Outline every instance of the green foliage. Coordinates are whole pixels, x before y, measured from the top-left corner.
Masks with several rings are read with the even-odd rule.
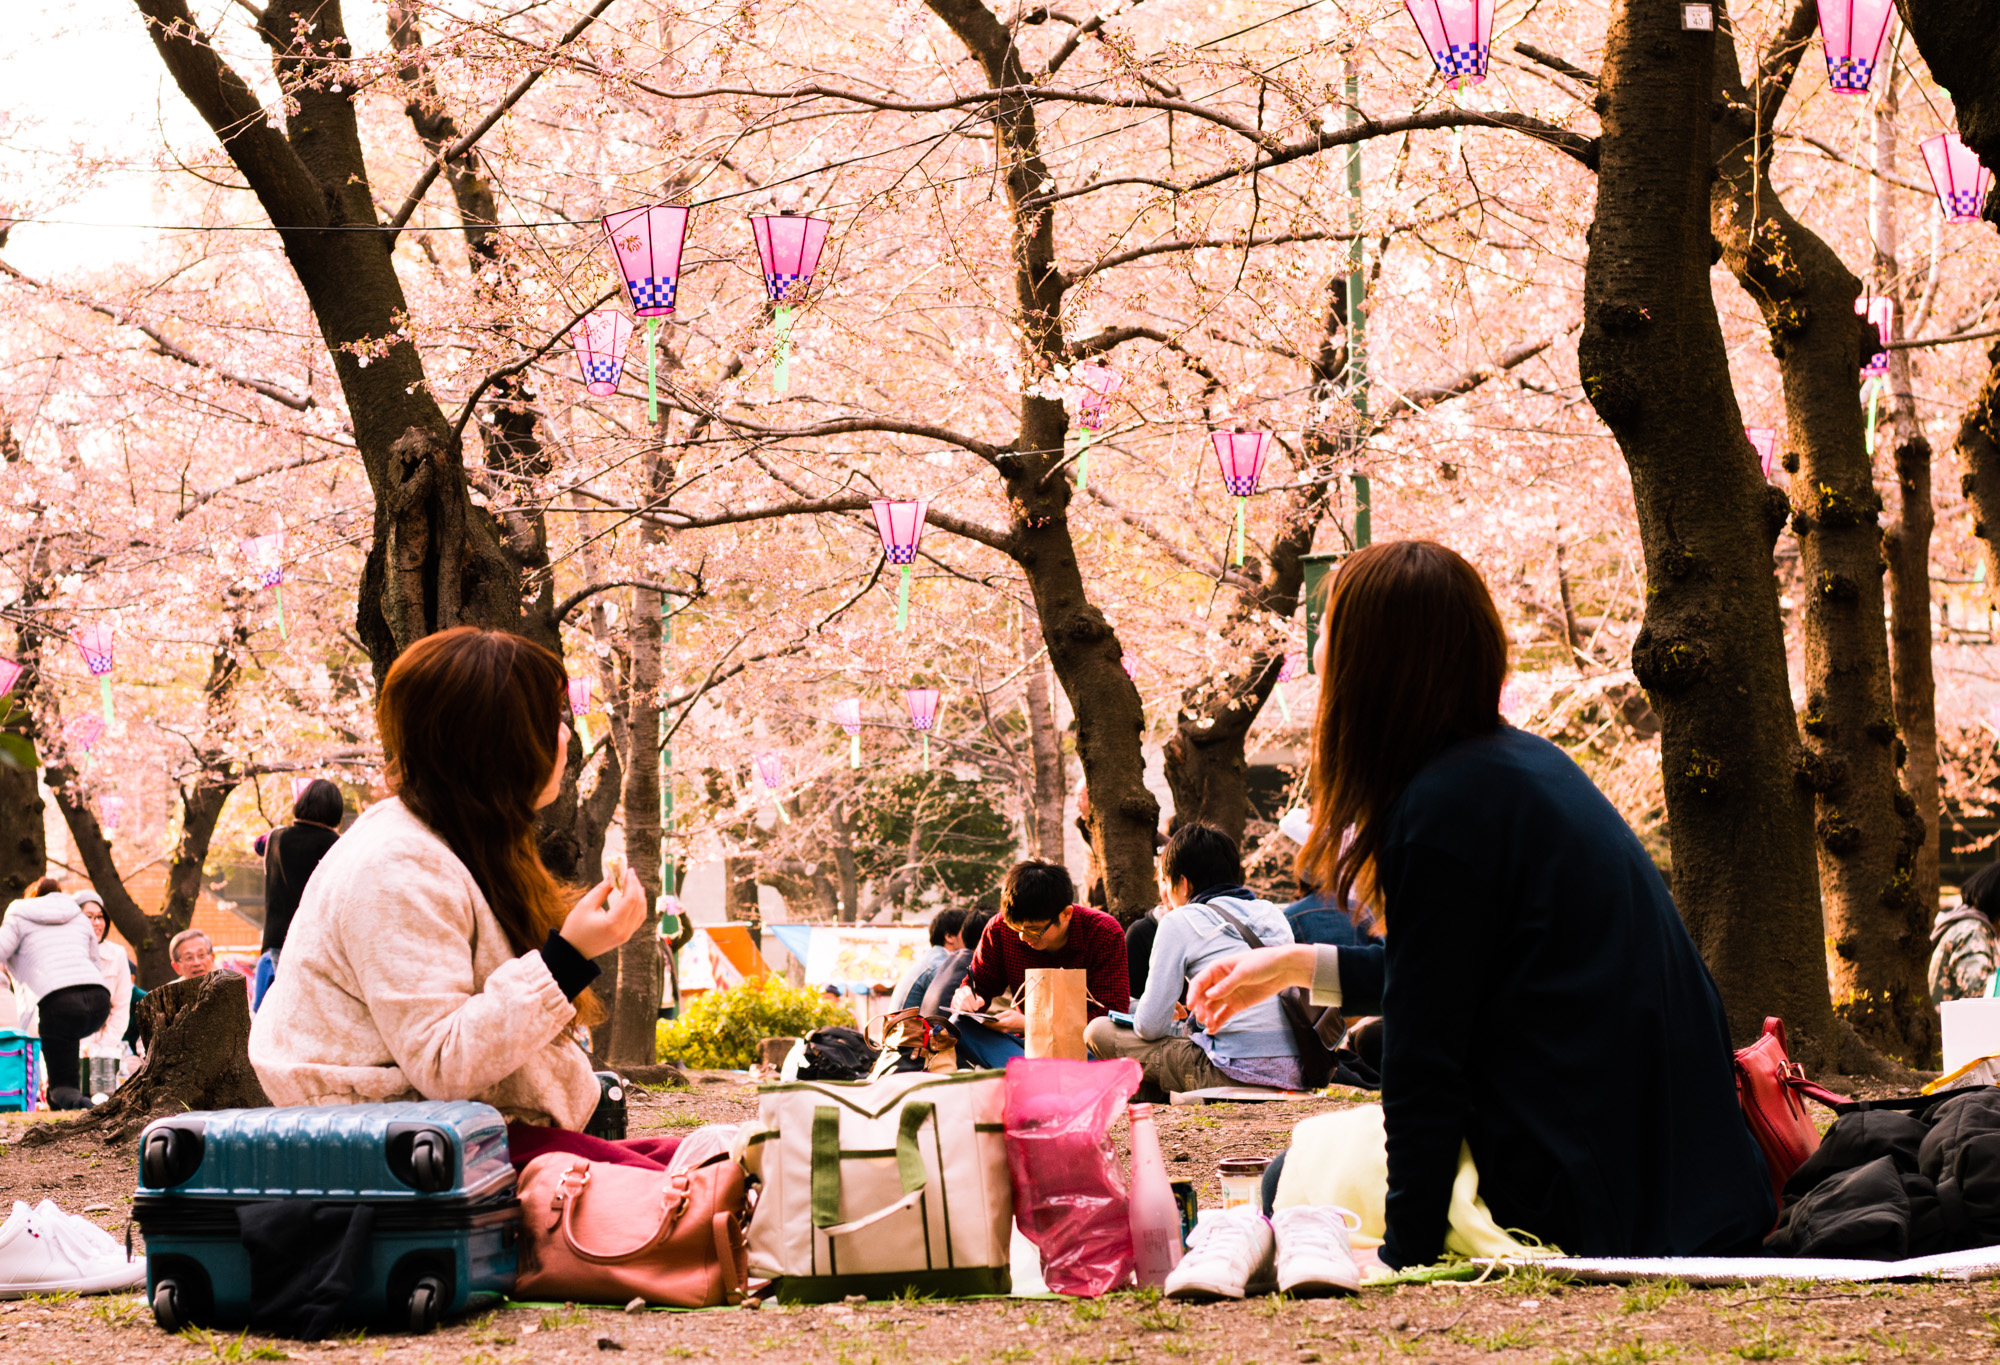
[[[688,1067],[704,1069],[747,1069],[757,1061],[759,1044],[765,1037],[801,1037],[817,1028],[835,1025],[854,1026],[854,1015],[810,989],[792,987],[780,977],[773,975],[729,989],[707,992],[685,1008],[679,1018],[658,1024],[657,1039],[659,1055]]]
[[[899,873],[914,873],[917,891],[934,884],[955,898],[970,900],[996,890],[1007,867],[1014,861],[1018,842],[1011,819],[988,800],[984,783],[962,780],[944,770],[910,773],[878,794],[862,815],[854,846],[860,873],[863,878],[886,879]]]

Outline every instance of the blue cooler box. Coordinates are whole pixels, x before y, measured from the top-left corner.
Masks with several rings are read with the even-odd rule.
[[[38,1040],[16,1030],[0,1030],[0,1112],[33,1112],[36,1108],[40,1085],[40,1054]]]
[[[373,1233],[346,1312],[349,1323],[425,1332],[449,1315],[499,1302],[515,1280],[520,1212],[502,1115],[485,1103],[427,1102],[192,1112],[152,1122],[140,1137],[140,1184],[133,1213],[147,1244],[147,1293],[161,1328],[247,1325],[259,1295],[268,1292],[240,1239],[237,1209],[277,1199],[372,1206]]]

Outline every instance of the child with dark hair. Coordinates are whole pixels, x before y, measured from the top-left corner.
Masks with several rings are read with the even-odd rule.
[[[942,964],[963,947],[960,932],[968,912],[957,908],[949,908],[936,913],[929,927],[929,948],[920,954],[891,990],[890,1010],[920,1007],[928,988]]]
[[[1093,1058],[1133,1057],[1141,1062],[1147,1080],[1167,1093],[1241,1084],[1297,1089],[1302,1082],[1296,1044],[1276,999],[1264,1001],[1212,1031],[1186,1031],[1182,997],[1187,982],[1203,968],[1251,951],[1245,930],[1263,946],[1289,945],[1294,939],[1282,909],[1243,887],[1242,857],[1234,838],[1210,824],[1188,823],[1170,835],[1159,861],[1159,883],[1166,912],[1159,921],[1152,947],[1145,990],[1129,1027],[1106,1018],[1093,1020],[1085,1034]]]

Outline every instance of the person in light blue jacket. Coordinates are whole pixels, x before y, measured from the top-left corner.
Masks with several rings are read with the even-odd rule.
[[[1278,1001],[1272,998],[1237,1015],[1213,1032],[1188,1028],[1182,997],[1187,982],[1205,967],[1251,951],[1242,931],[1246,927],[1262,947],[1289,945],[1295,941],[1283,909],[1244,887],[1240,851],[1230,835],[1210,825],[1191,822],[1170,835],[1159,861],[1160,887],[1167,910],[1159,921],[1150,956],[1146,990],[1134,1006],[1130,1025],[1100,1017],[1086,1028],[1086,1041],[1094,1058],[1131,1057],[1141,1062],[1146,1080],[1168,1094],[1217,1086],[1249,1085],[1298,1090],[1302,1083],[1296,1044]]]

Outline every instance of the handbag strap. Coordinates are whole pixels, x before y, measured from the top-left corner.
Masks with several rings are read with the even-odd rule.
[[[1231,912],[1212,902],[1198,902],[1235,928],[1239,935],[1252,950],[1260,949],[1264,946],[1259,938],[1242,919]]]
[[[613,1252],[596,1251],[582,1245],[577,1238],[573,1221],[590,1181],[592,1163],[580,1158],[561,1179],[558,1196],[563,1205],[560,1220],[561,1233],[570,1250],[580,1259],[595,1263],[617,1263],[630,1260],[671,1233],[690,1203],[689,1179],[686,1172],[678,1172],[667,1178],[666,1189],[669,1197],[657,1228],[631,1247]],[[568,1185],[572,1177],[577,1177],[574,1190]]]

